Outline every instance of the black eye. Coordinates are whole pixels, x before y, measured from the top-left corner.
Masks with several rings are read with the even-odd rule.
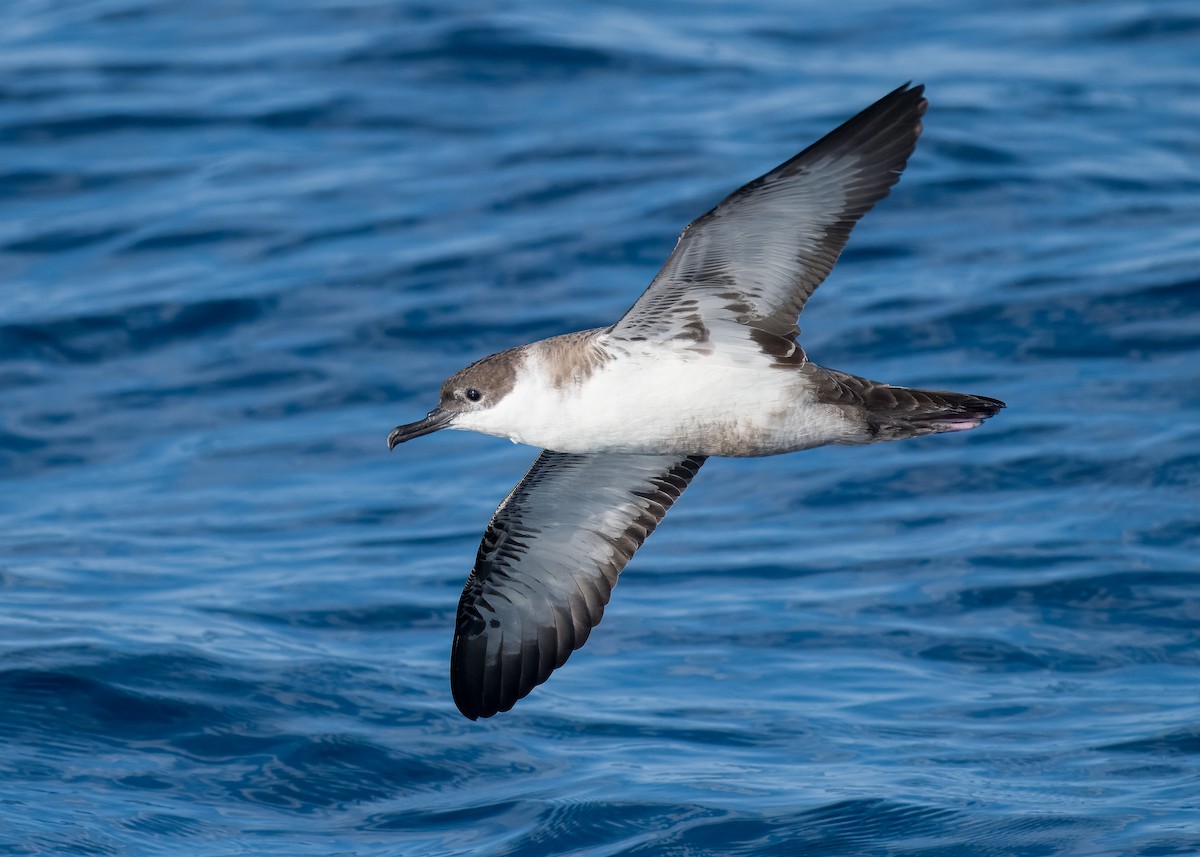
[[[477,388],[469,388],[465,391],[465,395],[468,400],[472,402],[477,402],[481,400],[482,394]]]

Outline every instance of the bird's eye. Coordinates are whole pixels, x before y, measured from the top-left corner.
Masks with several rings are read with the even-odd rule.
[[[477,388],[469,388],[465,391],[465,395],[468,400],[472,402],[477,402],[481,400],[482,394]]]

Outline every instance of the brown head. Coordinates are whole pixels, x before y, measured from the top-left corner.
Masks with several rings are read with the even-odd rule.
[[[446,428],[457,428],[456,421],[464,416],[488,410],[502,400],[514,388],[518,368],[521,362],[520,349],[512,349],[479,360],[450,377],[441,387],[439,404],[424,418],[416,422],[396,427],[388,436],[389,450],[403,442]]]

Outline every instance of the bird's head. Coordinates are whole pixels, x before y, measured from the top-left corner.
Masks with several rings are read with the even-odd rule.
[[[441,385],[439,404],[422,419],[409,424],[397,426],[388,436],[389,449],[409,440],[446,428],[459,428],[476,429],[472,417],[491,410],[512,390],[516,380],[516,362],[513,352],[502,352],[477,361],[452,376]]]

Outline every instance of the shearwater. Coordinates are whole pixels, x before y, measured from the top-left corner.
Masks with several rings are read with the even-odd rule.
[[[484,535],[458,606],[451,660],[451,687],[456,706],[471,720],[507,710],[560,667],[598,624],[621,571],[710,456],[767,456],[831,444],[864,444],[974,428],[1005,405],[985,396],[895,387],[817,366],[799,345],[797,319],[805,302],[834,266],[854,225],[896,182],[915,146],[925,109],[924,88],[906,83],[785,163],[738,189],[684,229],[673,252],[645,292],[616,324],[538,341],[485,357],[450,377],[441,387],[439,404],[423,419],[391,431],[388,448],[443,428],[474,430],[543,448],[532,467],[498,508]]]

